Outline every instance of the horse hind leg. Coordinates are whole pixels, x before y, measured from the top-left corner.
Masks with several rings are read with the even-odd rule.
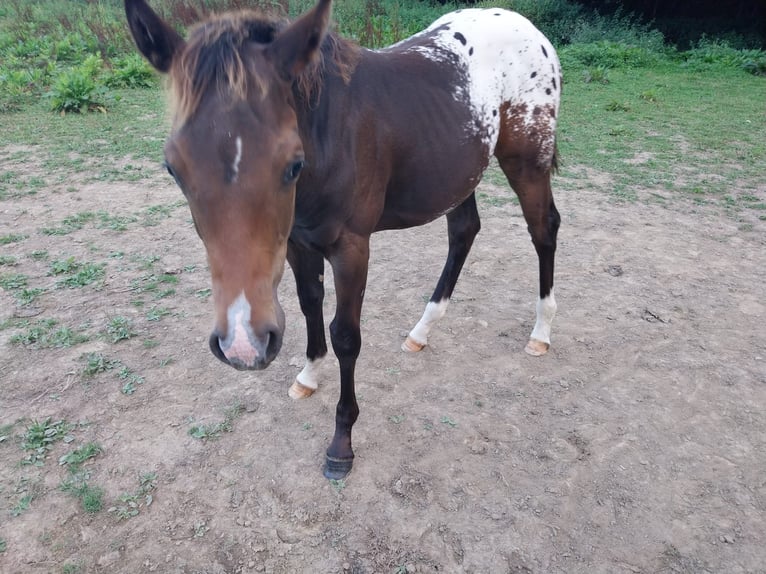
[[[554,202],[551,187],[551,174],[556,162],[555,153],[542,159],[539,146],[530,146],[528,141],[502,143],[503,134],[501,129],[501,139],[495,155],[511,186],[517,194],[539,262],[539,295],[536,307],[536,322],[525,350],[529,355],[538,356],[546,354],[550,347],[551,326],[557,307],[554,295],[554,264],[560,218]]]
[[[410,352],[417,352],[423,349],[427,344],[429,334],[436,322],[444,316],[461,271],[475,238],[481,227],[474,194],[471,194],[466,200],[447,215],[449,244],[448,256],[436,287],[427,305],[422,317],[406,338],[402,345],[402,350]]]

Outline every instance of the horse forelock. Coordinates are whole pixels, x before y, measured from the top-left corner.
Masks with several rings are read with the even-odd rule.
[[[269,83],[255,68],[244,52],[249,43],[270,44],[280,32],[289,24],[288,20],[252,10],[246,10],[215,15],[191,29],[185,47],[175,62],[170,74],[171,98],[175,125],[182,124],[192,116],[198,108],[204,95],[213,90],[229,100],[244,100],[255,94],[263,97],[268,93]],[[318,57],[295,81],[296,90],[301,97],[308,101],[318,97],[325,74],[330,64],[344,81],[348,82],[358,59],[359,47],[330,33],[325,39]]]

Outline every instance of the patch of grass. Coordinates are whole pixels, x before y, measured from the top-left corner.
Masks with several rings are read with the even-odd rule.
[[[630,111],[630,107],[627,103],[616,101],[618,100],[611,100],[606,106],[607,111],[615,111],[626,112]]]
[[[213,424],[204,424],[194,425],[189,429],[188,434],[194,438],[201,439],[211,439],[220,437],[222,432],[233,432],[233,423],[244,411],[244,406],[238,401],[224,409],[224,420]]]
[[[70,471],[74,473],[79,471],[83,463],[101,453],[103,449],[96,443],[90,442],[64,455],[59,458],[59,465],[63,466],[67,465]]]
[[[29,258],[35,261],[44,261],[48,259],[50,254],[45,250],[35,250],[28,254]]]
[[[144,382],[144,377],[134,372],[126,366],[123,366],[118,373],[118,377],[125,382],[124,383],[121,392],[126,395],[132,395],[136,390],[136,385],[143,384]]]
[[[26,287],[28,283],[28,277],[22,274],[6,274],[0,276],[0,287],[8,291],[20,289]]]
[[[77,265],[76,271],[67,277],[58,282],[59,285],[70,288],[77,288],[84,287],[103,280],[105,275],[105,263],[85,263]]]
[[[73,473],[64,480],[59,487],[62,492],[68,493],[79,499],[84,510],[88,513],[93,514],[99,512],[103,507],[104,491],[102,488],[93,486],[88,482],[90,476],[86,473]]]
[[[83,377],[92,377],[96,375],[113,369],[121,364],[119,360],[111,359],[100,353],[88,353],[82,357],[86,363],[82,371]]]
[[[22,461],[22,464],[27,465],[42,466],[49,452],[55,443],[66,438],[72,426],[64,420],[53,421],[50,417],[42,421],[34,421],[26,428],[22,438],[21,448],[29,452]]]
[[[164,317],[172,313],[167,307],[160,307],[154,306],[146,312],[146,320],[154,322],[159,321]]]
[[[58,322],[54,319],[41,319],[32,324],[27,322],[23,325],[27,329],[21,333],[14,334],[9,340],[11,344],[18,345],[29,346],[40,349],[49,348],[64,348],[73,346],[88,341],[89,337],[88,335],[74,330],[66,326],[57,326]]]
[[[448,416],[442,416],[440,420],[441,423],[446,425],[450,427],[451,428],[456,428],[458,425],[458,423]]]
[[[0,258],[0,266],[13,266],[18,265],[18,261],[16,257],[8,255],[1,255]]]
[[[22,241],[28,237],[26,235],[18,234],[8,234],[0,236],[0,245],[7,245],[12,243],[16,243]]]
[[[118,520],[125,520],[139,515],[141,507],[149,507],[153,501],[153,492],[156,488],[157,474],[153,472],[141,474],[139,477],[139,486],[137,490],[131,493],[126,493],[120,496],[118,504],[109,508],[107,512],[114,513]]]
[[[114,316],[109,322],[106,328],[106,333],[113,344],[124,340],[130,339],[137,334],[133,330],[132,321],[126,317],[120,316]]]

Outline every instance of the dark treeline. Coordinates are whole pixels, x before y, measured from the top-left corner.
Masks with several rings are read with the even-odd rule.
[[[668,41],[685,48],[704,34],[711,36],[718,36],[754,47],[766,47],[766,0],[696,0],[692,2],[685,0],[575,0],[582,5],[606,13],[612,13],[617,10],[635,14],[648,21],[652,21],[658,29],[664,33]]]
[[[726,40],[735,48],[759,48],[766,49],[766,0],[566,0],[558,0],[565,4],[573,4],[608,15],[618,13],[624,15],[633,14],[645,22],[649,22],[662,32],[668,42],[676,45],[681,49],[687,49],[704,36]],[[463,0],[467,4],[474,4],[475,0]],[[436,0],[443,4],[448,0]]]

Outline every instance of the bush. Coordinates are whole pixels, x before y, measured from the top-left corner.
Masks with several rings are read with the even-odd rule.
[[[766,53],[762,50],[748,49],[735,49],[727,42],[723,40],[712,40],[704,36],[695,47],[683,53],[682,57],[687,65],[693,69],[728,68],[739,69],[755,75],[766,76]]]
[[[565,67],[590,67],[613,68],[641,68],[650,66],[659,62],[664,57],[662,53],[638,46],[605,40],[584,44],[572,44],[561,49],[559,53],[562,63]]]
[[[102,69],[103,64],[99,56],[91,55],[79,66],[65,71],[58,76],[50,93],[52,110],[64,114],[69,112],[106,111],[106,105],[107,89],[96,80]]]
[[[108,87],[146,88],[154,86],[156,82],[156,76],[153,70],[143,57],[136,52],[114,61],[114,67],[106,78],[105,83]]]

